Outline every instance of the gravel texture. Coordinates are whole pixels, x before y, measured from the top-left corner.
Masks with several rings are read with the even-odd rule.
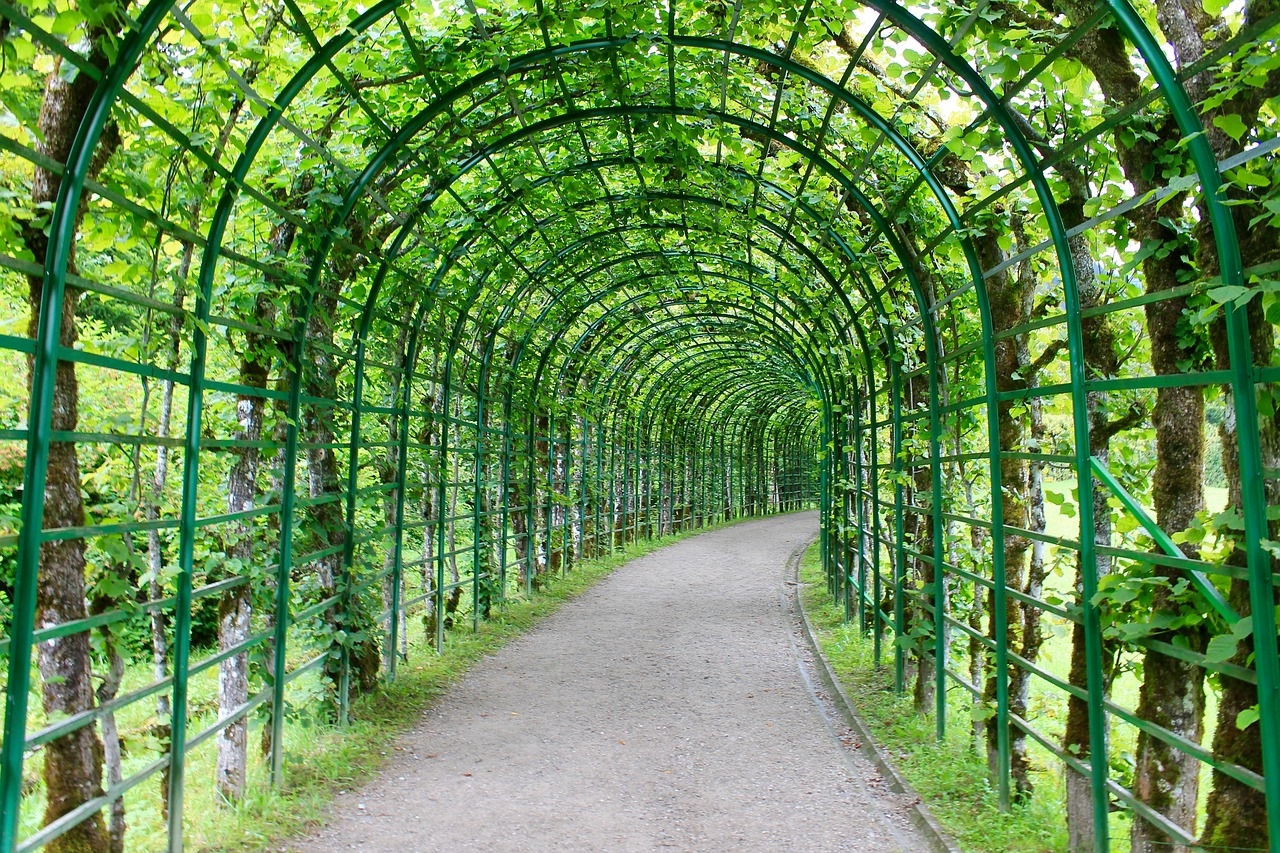
[[[625,565],[535,628],[477,666],[409,733],[388,745],[389,764],[367,787],[338,796],[331,824],[295,845],[297,851],[363,850],[376,851],[926,851],[930,845],[907,820],[908,801],[893,793],[825,708],[785,605],[787,559],[817,531],[815,512],[749,522],[687,539]]]

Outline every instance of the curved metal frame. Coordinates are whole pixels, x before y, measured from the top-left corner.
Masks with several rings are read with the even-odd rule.
[[[408,477],[415,390],[423,380],[442,387],[440,450],[425,463],[436,467],[434,607],[444,608],[445,498],[465,485],[472,487],[472,601],[479,601],[481,548],[498,548],[505,598],[511,465],[522,463],[530,579],[538,537],[552,538],[550,509],[558,498],[585,522],[589,490],[597,503],[593,548],[600,551],[599,504],[605,489],[622,488],[622,515],[652,503],[653,477],[642,484],[642,461],[657,468],[658,533],[663,532],[662,495],[676,481],[671,460],[684,459],[680,481],[707,520],[716,489],[732,496],[762,483],[767,460],[816,471],[811,491],[795,493],[822,508],[822,555],[832,591],[860,621],[871,603],[879,659],[883,475],[904,470],[903,375],[926,373],[933,559],[938,575],[947,570],[941,438],[948,409],[941,397],[942,356],[930,301],[893,219],[923,185],[922,207],[945,223],[971,288],[982,339],[981,397],[968,405],[985,405],[989,491],[1000,479],[994,334],[982,268],[959,209],[916,145],[846,85],[855,62],[838,83],[790,57],[809,10],[802,11],[785,55],[729,39],[677,34],[672,4],[665,32],[614,37],[606,15],[606,37],[558,45],[541,19],[542,47],[459,81],[394,131],[361,102],[384,139],[318,232],[288,342],[289,371],[274,642],[282,650],[289,639],[293,537],[308,320],[334,248],[347,245],[343,225],[371,195],[376,179],[426,167],[415,142],[432,123],[488,89],[493,100],[515,74],[550,69],[564,94],[563,111],[530,121],[513,108],[521,127],[479,144],[409,208],[385,246],[352,247],[377,262],[351,341],[353,371],[344,495],[343,601],[355,592],[360,457],[379,446],[365,440],[361,419],[371,414],[395,419],[396,472],[389,644],[395,650],[403,580]],[[27,453],[0,771],[0,851],[39,846],[76,821],[21,841],[17,823],[27,725],[38,571],[49,446],[68,439],[52,431],[52,406],[58,361],[76,357],[58,344],[76,216],[100,138],[127,83],[172,8],[172,0],[151,0],[131,27],[112,65],[102,73],[65,167],[51,223],[39,325],[29,346],[0,338],[0,347],[31,352],[34,364],[26,430]],[[181,850],[191,615],[208,348],[215,282],[230,224],[257,158],[299,95],[326,69],[337,73],[332,61],[378,23],[396,14],[402,0],[382,0],[323,44],[304,26],[314,54],[274,97],[229,170],[202,248],[192,329],[174,613],[172,749],[154,765],[171,773],[169,848]],[[1055,252],[1068,354],[1067,394],[1078,403],[1090,388],[1068,235],[1045,173],[1010,110],[978,71],[929,26],[890,0],[864,0],[879,17],[916,41],[968,88],[1005,140],[1041,211]],[[758,172],[704,161],[697,177],[750,184],[751,205],[696,190],[617,192],[601,176],[607,168],[681,167],[678,158],[637,158],[631,128],[638,119],[717,125],[764,141]],[[1112,20],[1137,47],[1182,133],[1209,213],[1225,285],[1243,285],[1239,248],[1217,164],[1192,105],[1157,41],[1127,0],[1108,0],[1089,26]],[[855,169],[824,151],[830,111],[814,146],[777,126],[784,88],[792,79],[822,92],[860,118],[918,177],[895,205],[875,203],[861,185],[876,149]],[[400,383],[390,407],[367,403],[369,349],[384,304],[412,278],[399,264],[426,271],[414,244],[445,197],[476,214],[475,223],[439,252],[428,285],[406,302],[407,346],[399,355]],[[677,49],[708,55],[769,66],[780,80],[768,125],[716,106],[679,104],[675,81]],[[609,63],[616,75],[620,50],[644,43],[663,46],[669,62],[670,99],[578,107],[562,79],[565,61]],[[1274,579],[1262,541],[1268,531],[1261,449],[1256,430],[1237,431],[1244,489],[1245,548],[1255,636],[1275,636]],[[1080,615],[1085,632],[1094,820],[1104,847],[1111,795],[1105,747],[1109,727],[1095,577],[1084,571]],[[871,224],[871,235],[858,250],[831,216],[763,175],[772,145],[799,155],[810,174],[825,175]],[[1225,770],[1259,787],[1280,814],[1280,659],[1266,642],[1256,660],[1265,773]],[[494,165],[495,158],[532,148],[563,127],[577,132],[585,158],[513,186]],[[1256,424],[1259,365],[1251,364],[1246,312],[1225,306],[1236,422]],[[1090,455],[1085,407],[1074,405],[1072,426],[1082,565],[1094,565],[1092,476],[1111,477]],[[450,425],[457,377],[466,383],[475,440],[472,482],[449,483]],[[902,479],[893,478],[893,632],[903,633],[907,582]],[[1009,803],[1008,648],[995,643],[1000,801]],[[996,637],[1005,635],[1002,501],[989,501]],[[500,541],[482,544],[482,484],[491,465],[501,465]],[[280,653],[268,701],[273,708],[272,779],[282,772],[286,666]],[[938,738],[946,732],[948,641],[944,625],[934,625]],[[472,279],[461,303],[447,294],[472,258],[507,257],[525,273],[500,280],[497,262]],[[742,232],[714,234],[684,218],[691,206],[749,215]],[[597,157],[584,129],[610,120],[625,125],[629,151]],[[483,165],[497,174],[501,195],[482,212],[464,198],[468,176]],[[431,317],[449,327],[440,376],[423,375],[421,357]],[[659,234],[733,239],[734,253],[663,248]],[[703,292],[708,281],[729,283],[765,300],[761,307],[719,296],[696,302],[668,297]],[[675,203],[682,215],[638,224],[619,220],[619,209]],[[590,173],[600,182],[603,195],[568,205],[560,183]],[[556,244],[547,234],[608,209],[608,225]],[[530,223],[514,240],[496,233],[491,223],[518,209]],[[492,366],[500,338],[522,327],[507,364],[496,378]],[[497,450],[486,438],[486,413],[502,402]],[[539,218],[529,205],[543,189],[553,195],[553,214]],[[795,288],[810,274],[826,285],[829,301]],[[540,242],[549,250],[531,270],[518,255]],[[933,614],[946,612],[942,581],[933,583]],[[546,529],[534,530],[541,492],[546,495]],[[559,547],[567,556],[569,510],[565,508]],[[575,503],[571,470],[578,445],[581,459]],[[803,437],[808,457],[780,453]],[[903,652],[895,647],[896,683],[903,687]],[[652,251],[629,246],[631,235],[653,240]],[[1271,821],[1271,844],[1280,850],[1280,821]],[[778,361],[743,359],[762,348]],[[879,240],[898,270],[872,250]],[[339,701],[345,719],[348,663]],[[635,276],[615,277],[624,264],[637,268]],[[909,297],[906,310],[885,297]],[[754,328],[753,349],[740,339]]]

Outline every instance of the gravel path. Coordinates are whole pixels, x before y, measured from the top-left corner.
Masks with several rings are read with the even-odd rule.
[[[845,749],[817,696],[784,602],[784,568],[790,555],[816,533],[816,512],[755,521],[687,539],[629,563],[525,635],[479,665],[394,746],[388,766],[367,788],[339,796],[331,824],[295,847],[299,851],[650,851],[928,851],[929,845],[906,820],[907,801],[893,794],[863,755]]]

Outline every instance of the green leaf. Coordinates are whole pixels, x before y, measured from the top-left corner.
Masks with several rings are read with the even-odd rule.
[[[1157,212],[1169,201],[1173,199],[1181,193],[1188,192],[1196,188],[1199,184],[1198,176],[1194,174],[1178,176],[1170,180],[1167,186],[1169,192],[1158,201],[1156,206]]]
[[[1117,603],[1122,604],[1135,600],[1137,597],[1137,591],[1130,587],[1125,586],[1117,589],[1109,597]]]
[[[1185,136],[1180,139],[1175,147],[1180,148],[1184,147],[1196,139],[1204,135],[1205,131],[1202,130],[1195,133]]]
[[[1214,663],[1223,663],[1230,659],[1235,653],[1237,645],[1237,640],[1232,634],[1216,636],[1210,640],[1205,654],[1207,662]]]
[[[1213,120],[1213,124],[1231,137],[1234,141],[1239,141],[1248,130],[1238,114],[1229,114],[1216,116]]]
[[[1260,718],[1259,707],[1255,705],[1239,712],[1236,717],[1235,724],[1239,730],[1245,730]]]
[[[1236,285],[1225,285],[1218,287],[1212,288],[1206,292],[1210,299],[1217,303],[1224,304],[1228,302],[1237,301],[1252,293],[1251,289]]]
[[[1265,175],[1242,168],[1232,171],[1232,177],[1235,182],[1245,186],[1256,187],[1265,187],[1270,186],[1271,180]]]
[[[85,20],[83,15],[77,11],[68,9],[62,11],[57,14],[51,27],[51,32],[55,35],[68,36]]]

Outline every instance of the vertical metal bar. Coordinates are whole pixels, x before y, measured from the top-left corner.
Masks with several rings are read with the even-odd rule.
[[[606,446],[604,428],[604,417],[602,416],[597,424],[596,431],[595,451],[596,455],[596,484],[595,491],[593,532],[595,545],[594,550],[597,557],[601,556],[606,552],[602,546],[602,520],[606,491],[604,487],[604,454]],[[612,512],[612,481],[607,493],[608,497],[610,513]],[[609,553],[612,549],[612,531],[610,528],[609,543]],[[610,450],[610,459],[612,455]]]
[[[547,423],[547,452],[545,484],[547,495],[544,514],[546,520],[547,566],[551,570],[551,559],[554,552],[553,543],[554,523],[556,444],[555,436],[556,418],[553,410],[549,409]],[[563,554],[561,554],[561,571],[563,574]]]
[[[562,501],[557,501],[557,494],[554,486],[557,462],[560,453],[568,454],[568,446],[564,447],[563,451],[556,449],[564,443],[558,440],[556,434],[557,418],[552,414],[548,426],[548,485],[547,538],[549,552],[551,547],[553,532],[559,535],[560,572],[562,578],[567,573],[567,545],[563,536],[563,524],[560,530],[552,531],[558,502],[562,511],[567,515],[567,510]],[[564,465],[567,473],[567,458]]]
[[[343,640],[341,646],[339,688],[338,694],[339,708],[338,724],[344,728],[349,721],[351,664],[351,613],[354,607],[351,594],[356,530],[356,494],[358,490],[358,465],[362,422],[366,337],[360,333],[356,340],[355,367],[348,453],[348,466],[345,501],[344,522],[345,526],[340,579],[341,588],[339,610],[342,614]]]
[[[565,436],[563,444],[564,468],[562,480],[563,492],[562,531],[562,564],[567,572],[571,567],[571,557],[573,550],[573,540],[571,526],[571,510],[573,506],[571,485],[573,468],[573,450],[574,446],[573,435],[574,418],[566,413],[564,420]]]
[[[485,418],[485,387],[487,380],[487,370],[482,370],[481,379],[477,385],[476,404],[476,439],[473,478],[472,509],[472,625],[473,633],[479,631],[480,605],[480,576],[482,559],[488,561],[484,554],[484,538],[482,525],[487,525],[487,520],[482,514],[482,497],[484,466],[483,459],[485,440],[484,426]],[[485,360],[487,365],[487,350]]]
[[[646,460],[641,448],[641,436],[639,416],[637,416],[633,425],[635,439],[633,444],[634,462],[633,468],[634,476],[634,523],[633,542],[640,542],[641,535],[642,516],[646,516],[648,509],[647,495],[641,492],[645,482],[643,466]]]
[[[650,422],[644,436],[644,450],[637,467],[641,482],[643,486],[644,504],[644,538],[649,539],[653,538],[654,494],[655,470],[660,479],[661,464],[660,457],[655,461],[653,446],[653,434],[654,424]]]
[[[631,434],[629,421],[624,426],[622,500],[622,525],[623,529],[622,542],[624,548],[628,543],[629,518],[636,514],[632,511],[633,505],[631,501],[632,478],[631,463],[632,458],[631,447]]]
[[[499,487],[500,503],[499,581],[502,602],[505,608],[508,587],[507,573],[509,529],[510,479],[510,460],[513,448],[510,426],[511,422],[511,390],[509,382],[504,384],[502,439],[502,453],[500,465],[500,483]]]
[[[894,683],[896,692],[902,693],[904,689],[905,671],[904,651],[900,641],[905,634],[905,619],[903,598],[906,569],[904,514],[904,497],[902,480],[905,475],[903,467],[903,434],[901,403],[901,381],[900,370],[895,362],[892,372],[893,466],[894,474],[894,518],[896,546],[895,550],[893,591],[894,603]]]
[[[401,357],[401,364],[406,374],[401,378],[401,408],[398,441],[396,500],[394,511],[394,537],[390,647],[389,678],[394,680],[397,668],[400,638],[399,633],[402,602],[404,522],[407,482],[407,458],[409,438],[409,413],[411,409],[411,381],[412,373],[410,358],[406,352]]]
[[[439,453],[436,510],[437,521],[435,535],[437,540],[434,593],[435,630],[435,648],[437,653],[442,655],[445,637],[445,599],[444,592],[446,537],[446,528],[452,521],[446,521],[447,494],[450,445],[451,413],[452,357],[446,360],[441,393],[441,436]]]
[[[845,448],[849,439],[847,401],[841,404],[837,415],[833,416],[836,428],[836,434],[832,449],[834,472],[832,487],[833,542],[840,582],[840,601],[844,621],[848,621],[851,615],[853,587],[853,568],[850,559],[849,540],[850,536],[849,517],[850,496],[847,487],[849,476]]]
[[[876,400],[879,395],[873,384],[869,389],[868,406],[870,433],[869,449],[870,463],[870,489],[873,496],[871,507],[873,540],[872,559],[873,592],[872,599],[873,655],[874,665],[878,670],[881,666],[883,629],[881,615],[882,583],[881,564],[883,535],[880,508],[881,497],[880,490],[878,448],[880,439],[879,432],[885,423],[877,418]],[[874,373],[869,380],[874,383]]]
[[[931,514],[933,544],[934,605],[933,624],[935,668],[935,709],[936,737],[941,742],[946,736],[946,695],[947,640],[945,616],[946,594],[946,581],[944,569],[946,564],[944,520],[942,516],[943,494],[940,435],[942,430],[940,414],[942,405],[935,359],[931,357],[928,371],[930,418]],[[937,354],[936,341],[928,351]]]
[[[38,323],[29,406],[26,462],[24,473],[22,523],[19,535],[5,701],[4,737],[0,765],[0,850],[8,851],[16,848],[23,776],[28,700],[31,690],[31,665],[44,510],[44,500],[52,425],[52,411],[64,297],[65,275],[58,277],[47,260]],[[61,239],[74,239],[70,227],[58,222],[50,247]],[[62,212],[69,180],[65,178],[56,210]]]
[[[290,594],[289,583],[292,566],[292,547],[297,474],[296,469],[302,386],[302,353],[305,342],[305,326],[300,322],[295,330],[290,365],[288,412],[282,481],[280,525],[280,547],[276,581],[273,671],[272,675],[270,779],[272,787],[283,785],[284,743],[284,699],[290,619]]]
[[[831,485],[832,447],[834,443],[832,432],[831,413],[828,406],[824,406],[821,414],[820,429],[820,446],[824,456],[819,471],[820,560],[826,580],[829,593],[833,596],[839,596],[838,573],[832,563],[829,541],[831,503],[830,497]]]
[[[191,599],[199,483],[198,470],[207,347],[206,329],[210,310],[210,297],[214,271],[207,254],[197,290],[193,325],[187,429],[184,441],[184,464],[181,491],[181,507],[177,585],[175,600],[173,659],[173,689],[171,705],[168,841],[170,852],[177,853],[183,848],[183,812],[185,773],[188,675],[190,647]],[[230,198],[224,194],[220,207],[230,205]],[[216,217],[214,229],[226,220],[222,217]],[[218,245],[221,237],[217,241],[209,240],[210,245]]]
[[[670,512],[662,507],[667,507],[667,489],[671,488],[671,471],[668,466],[667,448],[659,431],[658,444],[658,536],[666,535],[667,530],[663,523],[664,512]],[[662,432],[667,428],[664,424]]]
[[[608,505],[609,529],[609,555],[613,554],[615,549],[616,533],[617,502],[618,498],[616,487],[617,477],[616,473],[617,457],[617,449],[613,430],[611,429],[608,442],[609,452],[609,485],[608,489],[609,501]]]
[[[866,621],[866,566],[865,553],[866,540],[864,502],[864,483],[865,475],[862,450],[863,437],[862,416],[862,401],[860,395],[860,386],[855,384],[853,388],[853,419],[854,477],[853,508],[856,524],[857,582],[858,600],[856,612],[859,635],[863,632]]]
[[[579,511],[578,543],[577,547],[580,560],[588,557],[585,551],[588,499],[588,484],[590,423],[585,414],[581,420],[580,428],[581,432],[581,461],[579,479],[579,496],[580,500]]]

